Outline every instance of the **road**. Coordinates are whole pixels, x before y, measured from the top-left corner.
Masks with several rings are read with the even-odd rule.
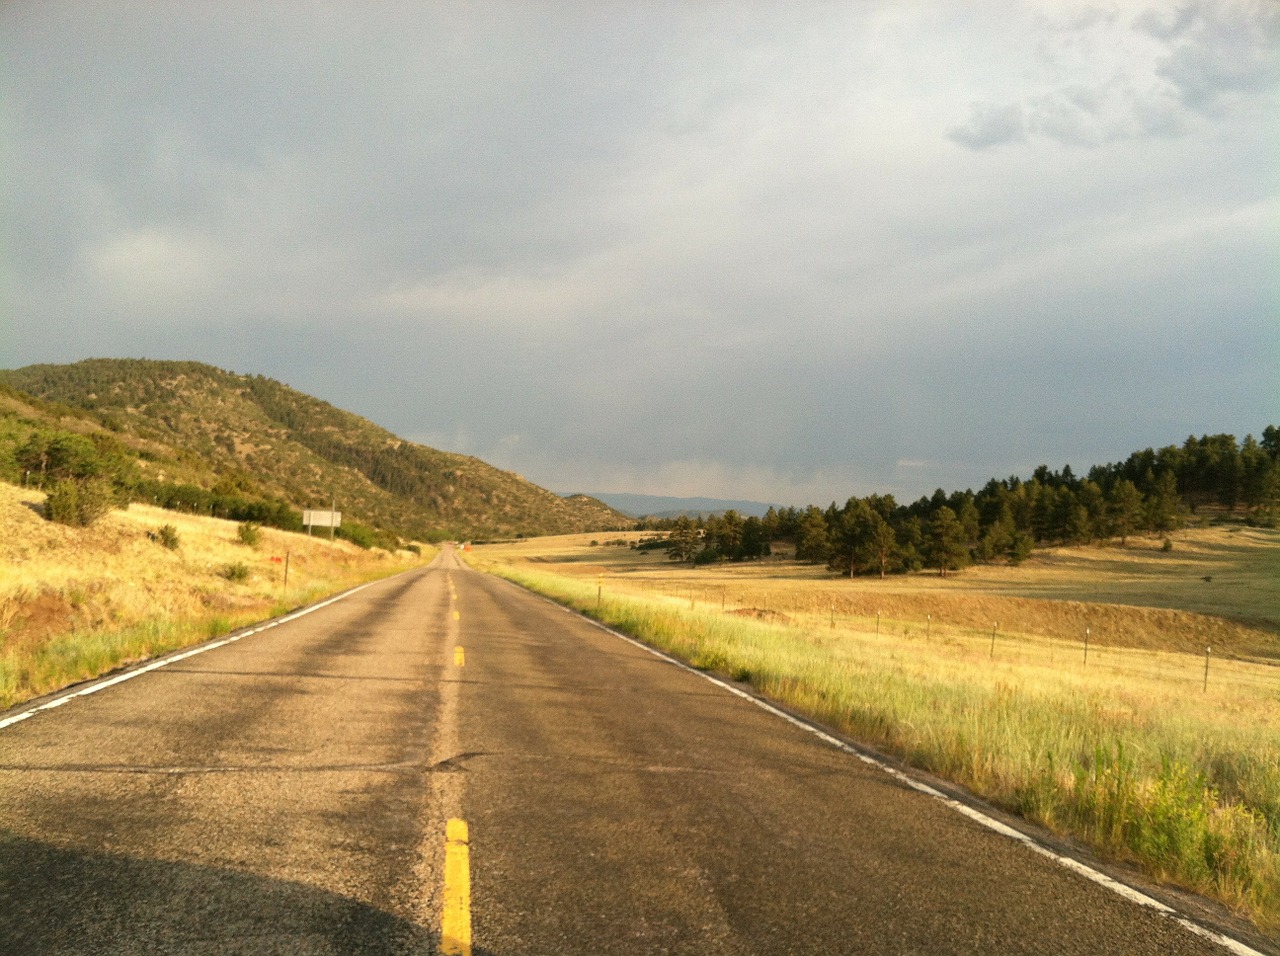
[[[429,567],[372,585],[328,607],[0,727],[0,953],[349,953],[602,954],[1104,954],[1220,956],[1228,950],[989,829],[772,713],[505,582],[468,570],[447,550]]]

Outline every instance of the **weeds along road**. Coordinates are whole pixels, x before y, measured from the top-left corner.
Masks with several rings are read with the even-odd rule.
[[[739,697],[504,582],[466,570],[447,549],[430,567],[373,585],[321,610],[0,728],[0,953],[306,953],[646,954],[1222,954],[1225,950],[992,832]]]

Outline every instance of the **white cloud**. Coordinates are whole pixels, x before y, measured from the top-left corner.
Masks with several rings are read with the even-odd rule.
[[[193,311],[217,286],[222,265],[219,252],[200,235],[170,230],[144,228],[114,235],[89,247],[85,252],[86,268],[106,299],[140,317],[149,317],[171,322],[175,315]]]
[[[1209,0],[1176,6],[1168,3],[1148,9],[1129,22],[1094,6],[1033,19],[1036,53],[1017,89],[1006,89],[1000,98],[981,99],[972,106],[968,120],[949,130],[950,139],[975,151],[1041,137],[1072,146],[1093,147],[1134,137],[1183,135],[1206,118],[1221,118],[1232,108],[1275,87],[1280,66],[1275,52],[1280,41],[1280,7],[1252,0]]]
[[[1180,101],[1193,111],[1213,117],[1219,116],[1242,100],[1274,88],[1280,76],[1280,59],[1276,56],[1280,42],[1280,7],[1273,3],[1215,3],[1205,2],[1184,7],[1172,28],[1154,33],[1171,44],[1169,53],[1160,59],[1156,69],[1158,75],[1172,84]],[[1144,21],[1140,27],[1152,28]]]
[[[1012,142],[1018,142],[1026,139],[1026,123],[1022,106],[1016,103],[1001,105],[979,103],[974,105],[970,117],[964,124],[953,129],[948,134],[950,138],[961,145],[980,150]]]

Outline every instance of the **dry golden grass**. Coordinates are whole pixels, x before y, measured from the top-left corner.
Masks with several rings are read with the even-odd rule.
[[[390,574],[420,560],[408,552],[363,551],[353,544],[262,528],[257,546],[241,544],[236,522],[187,515],[138,504],[110,514],[90,528],[74,528],[46,521],[40,514],[44,493],[0,483],[0,609],[0,708],[145,657],[277,614],[366,580]],[[176,529],[179,546],[171,551],[153,537],[166,524]],[[287,593],[283,587],[286,554],[289,571]]]
[[[976,566],[944,579],[930,573],[851,579],[832,576],[824,567],[775,558],[750,563],[696,568],[671,563],[662,552],[641,552],[591,541],[639,540],[643,534],[576,535],[483,546],[476,552],[486,558],[579,577],[606,576],[613,588],[637,594],[667,594],[703,605],[760,609],[781,614],[873,618],[878,613],[899,630],[950,627],[989,631],[996,623],[1000,632],[1082,643],[1088,628],[1091,645],[1171,651],[1200,655],[1211,645],[1214,655],[1242,659],[1280,660],[1280,531],[1238,528],[1193,529],[1176,534],[1173,552],[1161,551],[1162,539],[1132,538],[1127,546],[1044,549],[1019,566]]]

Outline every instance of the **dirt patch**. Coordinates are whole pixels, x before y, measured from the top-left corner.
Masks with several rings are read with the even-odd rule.
[[[77,618],[76,608],[66,596],[57,592],[45,590],[34,597],[24,600],[9,599],[5,602],[4,617],[10,621],[0,634],[0,646],[8,650],[21,645],[34,645],[53,635],[72,630]]]

